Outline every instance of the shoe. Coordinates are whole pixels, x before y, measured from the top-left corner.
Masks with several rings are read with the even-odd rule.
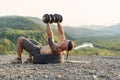
[[[22,59],[20,58],[15,58],[15,60],[10,63],[17,64],[22,64]]]
[[[32,63],[32,59],[28,59],[23,63]]]

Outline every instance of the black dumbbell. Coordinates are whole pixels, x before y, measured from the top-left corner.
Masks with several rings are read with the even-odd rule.
[[[53,23],[55,19],[54,15],[50,14],[45,14],[42,19],[44,23]]]
[[[54,23],[61,22],[62,22],[63,19],[61,15],[59,14],[53,14],[55,15],[49,14],[45,14],[42,19],[44,23],[51,23],[56,22]]]
[[[43,15],[42,19],[44,23],[49,23],[50,21],[50,15],[46,14],[44,15]]]
[[[62,16],[59,14],[54,14],[55,18],[54,22],[57,23],[58,22],[62,22],[63,20]]]

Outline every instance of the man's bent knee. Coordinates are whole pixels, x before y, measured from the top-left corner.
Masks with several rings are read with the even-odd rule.
[[[22,40],[26,37],[18,37],[17,42],[22,42]]]

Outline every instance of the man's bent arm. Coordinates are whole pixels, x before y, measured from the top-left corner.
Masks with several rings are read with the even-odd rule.
[[[61,42],[62,41],[65,40],[65,36],[64,32],[60,23],[58,21],[57,25],[60,37]]]

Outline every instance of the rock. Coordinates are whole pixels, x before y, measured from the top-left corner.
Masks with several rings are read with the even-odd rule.
[[[105,58],[98,56],[71,56],[70,55],[69,60],[82,61],[89,61],[90,63],[72,63],[68,63],[58,64],[60,63],[52,64],[13,64],[9,64],[5,62],[4,63],[4,59],[6,60],[7,58],[0,56],[0,58],[2,61],[0,64],[0,79],[5,80],[120,80],[120,62],[119,57],[111,56],[111,58],[103,57]],[[10,60],[9,58],[8,60]],[[14,59],[14,56],[13,57]]]
[[[44,75],[44,79],[45,77],[47,80],[48,76],[49,75]]]
[[[57,75],[56,79],[57,78],[59,79],[63,78],[63,75]]]

